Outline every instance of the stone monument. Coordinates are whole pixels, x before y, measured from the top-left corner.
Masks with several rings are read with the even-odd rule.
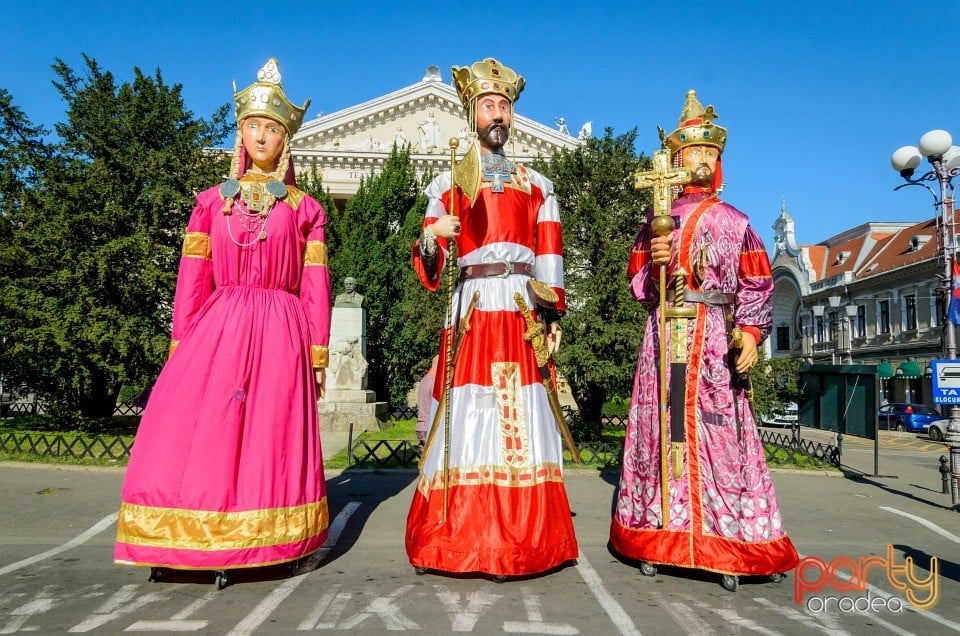
[[[326,430],[348,430],[352,422],[354,434],[382,428],[387,419],[387,402],[377,402],[375,392],[367,390],[366,327],[366,310],[363,306],[363,296],[356,291],[357,280],[348,276],[344,281],[344,292],[337,295],[332,312],[329,348],[330,360],[326,378],[326,397],[319,402],[322,427]]]

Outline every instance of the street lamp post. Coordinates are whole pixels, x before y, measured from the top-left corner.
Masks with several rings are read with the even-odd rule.
[[[846,347],[849,358],[849,364],[854,365],[852,342],[854,335],[853,327],[855,318],[856,318],[858,309],[856,305],[850,303],[845,306],[846,322]]]
[[[896,150],[891,157],[891,163],[906,182],[898,186],[894,190],[913,185],[922,186],[934,196],[934,208],[938,209],[939,239],[938,252],[943,270],[941,283],[949,294],[952,275],[952,264],[957,247],[954,220],[954,196],[953,178],[960,175],[960,147],[952,145],[952,137],[946,130],[931,130],[921,137],[917,146],[904,146]],[[951,448],[952,501],[955,506],[960,505],[960,406],[950,405],[948,411],[948,422],[945,440]],[[944,346],[946,359],[957,359],[956,329],[949,320],[944,320]],[[925,156],[933,169],[918,177],[913,177],[915,170],[920,164]],[[925,184],[932,180],[939,186],[937,191]]]

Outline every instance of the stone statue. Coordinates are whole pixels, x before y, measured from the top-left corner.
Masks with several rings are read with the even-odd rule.
[[[356,291],[357,282],[355,278],[351,277],[346,277],[343,282],[345,291],[337,295],[334,303],[334,307],[357,308],[362,307],[364,297]]]
[[[433,111],[429,111],[428,118],[419,124],[420,140],[419,148],[422,151],[446,147],[443,141],[439,123],[435,116]]]
[[[554,123],[558,126],[558,130],[561,134],[570,135],[569,129],[565,121],[565,118],[562,117],[558,118],[554,118]]]
[[[359,338],[349,338],[340,342],[331,353],[331,368],[335,371],[336,383],[335,389],[360,390],[365,388],[366,376],[368,365],[360,349]]]

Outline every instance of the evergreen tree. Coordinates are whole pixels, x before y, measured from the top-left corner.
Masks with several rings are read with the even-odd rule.
[[[581,436],[592,437],[599,434],[601,410],[607,399],[629,399],[646,313],[632,296],[625,278],[627,262],[638,231],[643,212],[650,204],[649,194],[636,193],[633,187],[633,174],[650,160],[635,152],[636,129],[616,137],[608,127],[603,137],[589,139],[575,150],[557,153],[549,163],[540,162],[535,166],[553,181],[563,224],[565,280],[568,314],[562,322],[563,339],[557,358],[558,368],[568,381],[586,429],[578,431]]]
[[[222,142],[228,131],[226,105],[217,110],[209,121],[197,118],[185,108],[179,85],[166,85],[158,69],[151,77],[134,68],[134,81],[118,83],[112,75],[87,56],[82,78],[60,59],[54,64],[55,86],[67,105],[67,121],[56,125],[59,141],[37,177],[35,203],[13,212],[13,249],[23,257],[19,269],[4,268],[1,293],[4,316],[15,325],[10,335],[17,343],[17,361],[31,385],[50,397],[59,409],[89,417],[109,417],[123,384],[146,386],[156,375],[168,351],[171,304],[181,242],[195,193],[222,180],[229,159],[206,151]]]
[[[401,404],[414,381],[416,371],[425,368],[424,361],[435,353],[439,321],[434,318],[438,301],[419,287],[411,267],[411,248],[419,232],[426,204],[422,181],[418,180],[410,159],[409,148],[393,148],[382,172],[363,179],[357,193],[349,202],[333,233],[338,243],[337,249],[330,252],[331,274],[336,286],[348,275],[358,279],[358,291],[364,295],[364,305],[367,310],[367,332],[368,386],[381,399],[385,398],[393,405]]]

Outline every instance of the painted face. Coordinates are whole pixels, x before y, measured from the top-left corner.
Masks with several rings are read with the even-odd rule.
[[[683,148],[682,153],[682,165],[692,172],[692,185],[703,187],[710,187],[720,153],[716,147],[704,145],[696,145]]]
[[[512,105],[508,99],[498,94],[489,94],[478,97],[476,117],[478,138],[483,149],[487,151],[499,152],[507,141],[512,115]]]
[[[241,124],[242,142],[247,155],[251,160],[258,171],[268,173],[276,170],[279,157],[283,149],[284,141],[286,137],[286,130],[281,124],[271,118],[256,116],[252,116],[244,119]]]

